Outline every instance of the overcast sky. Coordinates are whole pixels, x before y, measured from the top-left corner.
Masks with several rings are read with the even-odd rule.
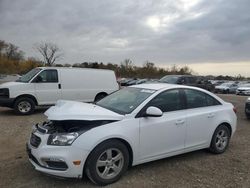
[[[136,65],[141,65],[147,60],[154,62],[157,66],[167,66],[171,64],[189,64],[199,74],[219,73],[235,75],[239,74],[250,76],[250,0],[244,0],[69,0],[0,0],[0,39],[15,44],[29,56],[40,57],[33,47],[35,43],[43,41],[56,43],[64,52],[64,57],[57,63],[80,63],[86,61],[97,61],[119,63],[126,58],[130,58]]]

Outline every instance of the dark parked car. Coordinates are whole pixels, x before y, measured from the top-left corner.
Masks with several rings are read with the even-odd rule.
[[[250,98],[248,98],[245,105],[245,113],[248,119],[250,119]]]
[[[183,75],[167,75],[159,80],[159,82],[174,84],[179,84],[184,85],[193,86],[205,89],[209,91],[213,91],[214,89],[214,85],[209,81],[205,78],[201,76]]]

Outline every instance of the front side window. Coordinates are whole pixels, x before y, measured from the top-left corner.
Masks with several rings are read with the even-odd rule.
[[[186,104],[188,109],[192,108],[196,108],[208,106],[218,105],[221,103],[215,99],[207,94],[200,91],[189,89],[184,89],[185,94],[186,98]]]
[[[57,83],[58,81],[58,75],[57,70],[45,70],[41,72],[37,77],[38,82],[53,83]]]
[[[40,68],[36,68],[34,69],[33,69],[18,79],[17,82],[25,82],[26,83],[30,81],[35,75],[41,71],[41,69]]]
[[[175,90],[170,90],[162,92],[149,102],[148,106],[153,106],[158,108],[162,110],[162,112],[167,112],[179,110],[183,109],[183,106],[181,101],[180,94],[178,89],[173,89]]]

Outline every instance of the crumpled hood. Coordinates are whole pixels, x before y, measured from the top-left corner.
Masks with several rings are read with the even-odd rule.
[[[8,88],[14,86],[26,84],[22,82],[5,82],[7,83],[0,84],[0,88]]]
[[[56,105],[49,108],[45,113],[49,120],[119,120],[123,119],[124,116],[109,110],[93,104],[73,101],[72,101],[61,100],[57,101]]]

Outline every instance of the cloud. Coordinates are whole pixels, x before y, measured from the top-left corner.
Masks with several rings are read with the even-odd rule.
[[[140,0],[136,1],[132,0],[107,0],[103,1],[95,0],[74,0],[68,1],[64,0],[43,0],[39,1],[27,0],[0,0],[0,39],[12,42],[25,51],[27,56],[34,56],[39,57],[39,55],[33,48],[34,44],[41,41],[47,41],[56,43],[63,50],[65,55],[61,62],[64,63],[77,63],[85,61],[98,61],[118,63],[125,58],[131,58],[136,64],[142,64],[146,59],[161,64],[202,63],[213,62],[222,63],[227,62],[250,61],[250,40],[249,36],[250,30],[250,15],[248,9],[250,6],[250,1],[246,0],[212,0],[208,1],[204,0]]]

